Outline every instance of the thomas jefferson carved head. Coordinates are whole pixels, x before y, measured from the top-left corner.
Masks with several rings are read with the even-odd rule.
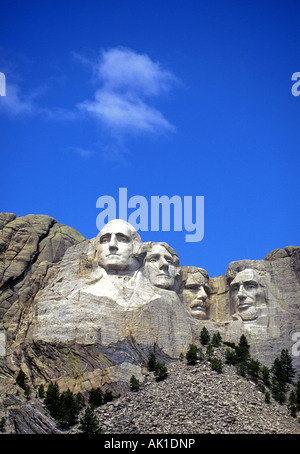
[[[98,263],[104,268],[109,271],[135,271],[140,265],[137,253],[142,243],[141,238],[133,226],[121,219],[116,219],[107,223],[102,229],[96,238],[97,246],[96,245]]]
[[[157,287],[171,290],[175,290],[179,276],[180,278],[180,262],[177,254],[167,243],[162,243],[148,242],[143,245],[143,248],[146,253],[143,268],[143,273],[150,281],[153,285]]]
[[[207,299],[209,295],[209,285],[208,287],[209,278],[208,274],[205,269],[190,266],[182,268],[182,288],[181,292],[183,301],[188,310],[193,317],[200,320],[204,320],[208,318],[207,313],[208,306]]]

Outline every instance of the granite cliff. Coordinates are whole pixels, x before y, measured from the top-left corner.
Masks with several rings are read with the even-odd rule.
[[[42,409],[37,408],[35,413],[32,407],[15,402],[15,378],[21,368],[29,378],[31,388],[54,381],[58,382],[60,390],[70,389],[74,392],[86,392],[95,387],[112,389],[115,393],[128,391],[130,378],[133,374],[142,382],[144,378],[143,371],[150,352],[154,351],[159,359],[167,362],[178,359],[180,354],[185,353],[191,343],[199,344],[199,335],[204,325],[211,333],[219,331],[224,340],[235,342],[245,333],[251,347],[251,355],[269,367],[284,348],[293,356],[293,365],[300,373],[300,360],[297,332],[300,338],[300,248],[292,246],[270,252],[263,260],[243,260],[231,262],[224,276],[211,277],[201,268],[193,266],[181,267],[177,253],[166,243],[143,243],[135,229],[124,221],[116,220],[107,224],[95,238],[88,240],[72,228],[62,225],[49,216],[33,215],[18,217],[10,213],[0,213],[0,396],[0,413],[5,414],[20,408],[18,417],[26,420],[25,413],[43,414]],[[49,420],[42,421],[40,430],[49,433]]]

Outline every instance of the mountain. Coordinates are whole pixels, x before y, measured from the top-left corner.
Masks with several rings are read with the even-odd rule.
[[[219,332],[224,341],[237,343],[241,336],[245,335],[251,347],[251,356],[269,368],[283,349],[288,350],[298,375],[300,371],[300,247],[291,246],[273,251],[262,260],[243,260],[231,262],[224,276],[211,277],[200,267],[181,267],[177,253],[166,243],[143,242],[136,230],[123,220],[110,221],[95,238],[86,239],[78,232],[45,215],[28,215],[20,218],[11,213],[0,213],[0,417],[6,418],[10,432],[49,433],[59,430],[55,422],[45,415],[43,404],[38,400],[25,399],[15,380],[21,369],[25,374],[32,393],[42,384],[57,383],[61,392],[68,390],[85,395],[93,388],[109,389],[115,395],[128,393],[132,374],[142,383],[146,381],[145,366],[150,353],[154,351],[159,361],[172,364],[185,354],[191,344],[200,345],[200,333],[205,326],[211,334]]]

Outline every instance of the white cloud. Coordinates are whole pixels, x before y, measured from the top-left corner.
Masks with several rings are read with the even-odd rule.
[[[112,134],[113,139],[107,149],[107,154],[118,155],[124,153],[124,141],[128,134],[135,134],[146,133],[152,135],[162,134],[166,132],[174,132],[176,128],[155,105],[155,101],[166,94],[180,82],[170,71],[163,68],[160,63],[152,61],[148,55],[138,53],[124,47],[118,47],[102,51],[99,58],[94,60],[86,58],[73,52],[73,58],[86,67],[92,75],[92,81],[94,85],[94,93],[90,98],[80,102],[72,108],[54,107],[49,107],[41,105],[41,95],[48,95],[48,86],[37,87],[29,92],[21,89],[20,79],[14,75],[13,80],[6,84],[6,96],[0,97],[0,111],[13,116],[25,115],[29,116],[38,115],[48,119],[58,121],[79,120],[88,115],[95,119],[99,125],[103,126],[104,130]],[[73,151],[85,158],[92,155],[91,151],[83,148],[73,147]]]
[[[145,132],[156,133],[160,130],[172,130],[175,128],[164,117],[161,112],[142,101],[139,97],[135,97],[130,93],[121,94],[107,91],[103,89],[96,92],[94,101],[88,101],[81,103],[80,107],[98,118],[102,122],[112,130],[116,131],[141,132]]]
[[[152,61],[147,55],[136,53],[129,49],[123,48],[114,48],[108,51],[103,51],[101,58],[97,66],[97,71],[100,78],[104,81],[105,89],[114,91],[118,90],[122,90],[138,93],[142,96],[146,95],[158,95],[169,90],[170,86],[177,80],[173,74],[166,70],[162,69],[160,64]]]
[[[21,91],[17,84],[13,84],[7,83],[6,88],[6,96],[0,97],[0,110],[14,116],[21,114],[31,114],[35,111],[35,107],[32,96],[22,96],[20,92]]]
[[[107,51],[103,51],[99,60],[93,68],[97,78],[97,82],[101,84],[101,88],[97,89],[93,100],[87,100],[78,104],[79,109],[92,115],[114,133],[136,132],[158,133],[175,130],[174,126],[167,120],[161,112],[149,103],[156,97],[165,94],[178,80],[172,73],[161,68],[161,64],[153,62],[147,55],[142,55],[126,48],[114,48]]]
[[[69,120],[78,119],[80,115],[77,110],[68,110],[68,109],[52,107],[53,108],[41,107],[36,100],[41,95],[45,93],[45,88],[37,87],[30,93],[23,92],[23,91],[17,83],[8,83],[6,86],[6,96],[1,96],[0,101],[0,111],[12,116],[16,116],[25,115],[29,116],[34,115],[41,115],[49,119],[56,120]]]

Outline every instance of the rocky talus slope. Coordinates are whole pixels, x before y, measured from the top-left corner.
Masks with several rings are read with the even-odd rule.
[[[185,360],[173,362],[168,365],[168,377],[162,381],[156,381],[152,372],[147,372],[145,381],[138,391],[132,391],[125,395],[94,410],[104,434],[255,434],[300,434],[300,414],[297,419],[290,416],[286,403],[281,405],[272,398],[269,404],[265,403],[265,394],[257,389],[255,384],[251,381],[238,375],[234,366],[230,366],[223,363],[223,372],[219,373],[212,370],[209,361],[198,362],[194,365],[188,365]],[[214,354],[224,359],[224,349],[223,347]],[[75,433],[79,429],[74,427],[70,433]]]
[[[144,380],[138,391],[131,391],[95,409],[95,413],[104,434],[248,434],[300,434],[300,414],[295,418],[291,416],[286,403],[281,405],[272,398],[268,405],[265,401],[265,394],[257,389],[255,383],[239,375],[235,367],[224,364],[225,346],[215,349],[214,356],[221,358],[224,370],[220,373],[212,370],[209,360],[199,361],[194,365],[188,365],[185,359],[168,363],[168,376],[165,380],[157,381],[153,373],[144,368]],[[13,395],[12,388],[8,396],[3,396],[0,412],[5,409],[6,421],[2,434],[80,434],[79,425],[88,403],[88,395],[85,393],[85,406],[81,411],[76,424],[69,429],[62,430],[50,415],[42,400],[36,397],[33,389],[30,396],[27,400],[22,389],[15,385],[14,391],[19,390],[18,395]]]

